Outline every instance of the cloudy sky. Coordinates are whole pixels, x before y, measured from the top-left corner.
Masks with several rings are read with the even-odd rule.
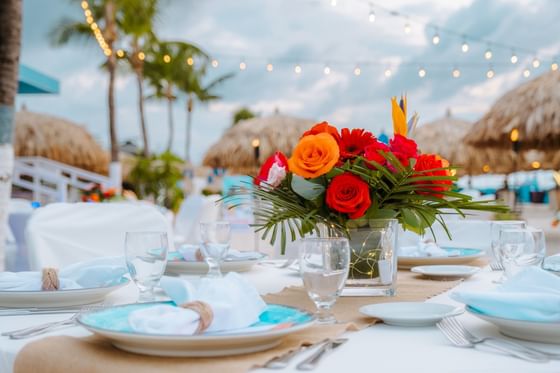
[[[448,107],[455,116],[474,121],[503,93],[526,80],[522,72],[530,67],[530,79],[547,71],[560,52],[559,0],[378,0],[373,3],[375,23],[369,22],[370,4],[367,0],[337,0],[333,7],[330,0],[216,0],[196,1],[162,0],[162,10],[156,22],[156,32],[162,39],[191,41],[199,45],[219,61],[219,66],[211,72],[213,76],[235,71],[235,77],[217,89],[223,100],[207,105],[198,105],[194,110],[192,159],[199,163],[208,146],[215,142],[231,123],[232,112],[243,105],[263,115],[271,115],[277,110],[285,114],[320,120],[327,120],[339,126],[364,127],[377,133],[390,131],[390,97],[406,91],[409,98],[409,109],[420,113],[422,123],[442,116]],[[61,94],[49,96],[18,96],[18,107],[25,104],[29,110],[61,116],[83,125],[106,147],[108,141],[106,98],[107,76],[98,68],[103,60],[102,51],[91,41],[55,48],[50,44],[48,34],[63,17],[84,20],[79,3],[63,0],[24,0],[24,18],[22,62],[60,80]],[[136,104],[137,94],[134,79],[124,71],[119,71],[117,86],[117,105],[118,136],[120,140],[140,141]],[[164,102],[149,101],[146,108],[152,151],[163,151],[167,138],[167,120]],[[179,155],[184,156],[185,119],[184,98],[180,99],[173,111],[177,127],[173,148]],[[514,65],[510,63],[511,49],[500,44],[514,45],[520,61]],[[435,29],[424,24],[438,25],[441,42],[437,45],[431,44]],[[461,53],[462,34],[467,38],[469,52]],[[409,19],[388,14],[384,8],[408,15]],[[484,52],[489,46],[494,55],[490,61],[484,60]],[[456,66],[462,73],[456,80],[450,73]],[[542,62],[538,68],[531,67],[535,56]],[[486,79],[486,73],[490,68],[496,73],[492,79]],[[427,70],[423,80],[417,75],[420,68]],[[272,73],[266,71],[266,63],[275,65]],[[245,71],[238,70],[242,60],[248,65]],[[411,27],[410,34],[403,31],[407,21]],[[324,66],[330,66],[331,74],[324,75]],[[293,71],[298,63],[302,69],[299,75]],[[477,37],[494,43],[476,42]],[[360,68],[360,76],[353,74],[356,67]],[[450,29],[459,34],[448,34],[444,29]],[[389,68],[391,77],[384,76]]]

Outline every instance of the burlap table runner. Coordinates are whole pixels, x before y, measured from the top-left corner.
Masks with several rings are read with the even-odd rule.
[[[281,355],[302,345],[316,343],[327,338],[334,338],[348,330],[358,330],[373,324],[378,320],[362,316],[357,309],[363,305],[377,303],[401,301],[422,301],[446,291],[457,285],[460,281],[441,282],[422,279],[409,271],[399,271],[397,295],[393,297],[341,297],[333,309],[340,324],[324,326],[315,326],[289,336],[276,348],[258,353],[236,356],[213,358],[167,358],[138,355],[118,350],[105,340],[94,336],[83,338],[63,336],[48,337],[28,344],[17,355],[14,369],[15,373],[39,372],[46,373],[72,372],[89,373],[150,373],[154,372],[209,373],[244,373],[254,367],[261,366],[273,357]],[[302,288],[292,287],[275,294],[271,294],[264,297],[267,302],[296,306],[313,311],[314,307]]]

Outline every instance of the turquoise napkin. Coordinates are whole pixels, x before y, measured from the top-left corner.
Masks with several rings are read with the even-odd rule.
[[[452,299],[467,305],[483,314],[510,319],[540,322],[560,322],[560,277],[554,275],[537,267],[530,267],[523,270],[494,290],[485,292],[467,291],[456,291],[451,294]]]

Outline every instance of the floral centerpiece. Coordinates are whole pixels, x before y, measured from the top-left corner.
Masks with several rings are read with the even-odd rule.
[[[81,198],[83,202],[106,202],[117,198],[116,189],[114,188],[105,188],[99,184],[94,184],[87,190],[83,192]]]
[[[372,133],[360,128],[344,128],[340,130],[326,122],[317,124],[303,134],[290,157],[278,152],[266,160],[254,182],[252,194],[259,202],[255,207],[256,230],[263,233],[263,238],[270,238],[272,244],[280,238],[283,253],[288,237],[294,240],[312,232],[320,233],[320,226],[326,227],[330,233],[350,235],[352,229],[371,226],[371,221],[378,219],[396,219],[404,229],[423,234],[437,221],[445,227],[442,215],[452,211],[463,216],[465,210],[505,211],[505,207],[486,201],[473,201],[471,197],[453,190],[453,183],[457,180],[455,168],[439,155],[422,153],[415,141],[407,136],[416,125],[418,117],[416,113],[407,123],[406,96],[400,99],[392,98],[392,114],[394,135],[387,144],[380,141]],[[377,269],[370,265],[368,271],[360,271],[355,264],[351,269],[351,277],[360,273],[370,276],[377,276]]]

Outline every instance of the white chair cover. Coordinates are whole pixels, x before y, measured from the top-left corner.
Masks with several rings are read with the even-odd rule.
[[[217,202],[221,197],[218,195],[203,196],[194,194],[187,197],[182,203],[176,217],[174,229],[177,243],[181,243],[196,244],[201,242],[199,223],[205,221],[216,221],[220,219],[220,208]]]
[[[154,206],[145,204],[125,203],[54,203],[42,208],[37,209],[30,219],[26,231],[26,236],[31,270],[39,270],[46,266],[63,267],[81,261],[106,256],[115,256],[124,255],[124,247],[125,235],[126,231],[168,231],[170,250],[173,244],[172,231],[165,216]]]

